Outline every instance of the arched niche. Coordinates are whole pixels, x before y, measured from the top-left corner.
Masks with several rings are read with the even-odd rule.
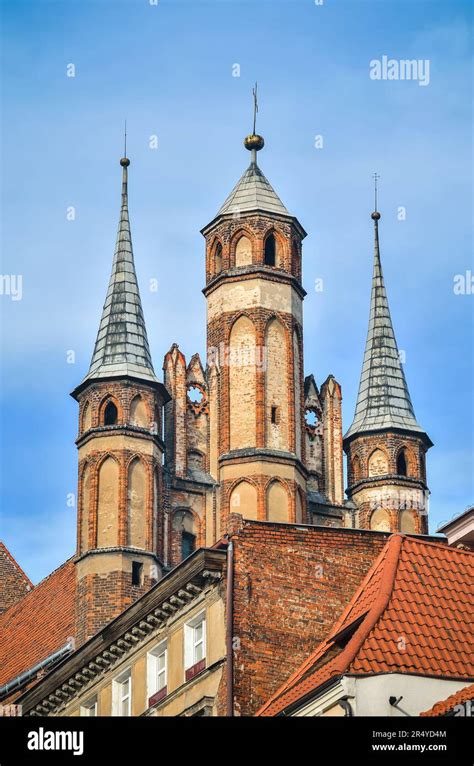
[[[99,470],[98,487],[97,528],[97,547],[110,547],[118,545],[118,523],[119,501],[119,466],[115,459],[109,456],[102,463]]]
[[[381,475],[385,475],[389,473],[388,466],[388,460],[386,454],[382,450],[377,448],[372,453],[369,458],[368,465],[368,473],[369,477],[377,476]]]
[[[417,532],[416,515],[414,511],[407,509],[403,509],[400,514],[400,531],[407,534],[416,534]]]
[[[360,459],[358,455],[357,455],[352,459],[351,468],[352,482],[354,483],[360,480],[361,476],[361,464]]]
[[[296,507],[295,511],[296,515],[296,523],[304,523],[305,519],[304,518],[304,505],[302,492],[298,489],[296,493]]]
[[[89,549],[89,532],[90,510],[91,506],[90,499],[90,494],[91,488],[90,483],[91,473],[90,466],[87,464],[82,473],[81,492],[82,511],[81,528],[81,538],[80,545],[81,553]]]
[[[256,334],[254,325],[248,317],[242,316],[237,319],[232,328],[229,341],[229,391],[230,449],[237,449],[254,446],[256,442]]]
[[[128,545],[139,548],[146,549],[146,510],[147,476],[145,466],[140,458],[136,458],[129,464],[128,475],[128,487],[127,500],[128,522]]]
[[[85,432],[91,428],[92,424],[92,409],[90,403],[86,402],[83,409],[82,418],[82,431]]]
[[[247,481],[241,481],[232,490],[230,498],[230,513],[240,513],[244,518],[256,520],[258,516],[257,511],[257,490],[254,485]]]
[[[265,424],[266,446],[272,449],[289,451],[289,400],[287,335],[284,327],[278,319],[274,318],[267,325],[265,336],[265,356],[266,360],[265,379]]]
[[[294,373],[293,377],[294,393],[295,432],[295,451],[298,458],[301,458],[302,450],[302,421],[301,400],[302,382],[301,369],[300,348],[298,335],[296,331],[293,332],[293,355]]]
[[[386,532],[390,532],[390,515],[388,511],[384,509],[379,508],[374,511],[371,516],[370,521],[370,529],[376,531]]]
[[[134,397],[130,405],[130,420],[131,424],[144,428],[148,428],[149,424],[148,412],[147,407],[142,397],[139,394]]]
[[[278,522],[289,522],[289,503],[288,492],[281,482],[277,481],[273,481],[267,489],[266,498],[266,516],[269,521]]]
[[[248,265],[252,263],[252,244],[250,239],[247,236],[243,235],[239,238],[235,250],[235,267],[242,267]]]
[[[218,241],[214,246],[213,258],[214,262],[214,271],[215,275],[219,274],[222,270],[223,262],[223,253],[222,244]]]

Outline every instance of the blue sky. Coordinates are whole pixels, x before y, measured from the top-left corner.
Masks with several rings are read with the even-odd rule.
[[[241,140],[251,130],[251,87],[258,78],[260,108],[257,128],[267,140],[258,162],[286,205],[309,232],[304,244],[305,324],[305,369],[320,383],[332,372],[342,384],[345,429],[353,415],[367,328],[372,260],[372,173],[380,173],[381,244],[383,265],[398,345],[406,354],[405,370],[417,418],[436,444],[428,456],[432,530],[473,502],[472,294],[455,295],[453,278],[472,269],[469,2],[325,0],[321,7],[310,0],[239,2],[192,0],[63,2],[4,0],[2,72],[2,273],[23,275],[22,300],[0,295],[2,314],[2,538],[35,582],[74,552],[76,508],[67,499],[76,492],[77,404],[67,395],[87,372],[111,267],[119,209],[123,119],[127,116],[130,164],[130,211],[136,264],[155,369],[161,371],[163,355],[175,340],[187,356],[205,351],[204,248],[200,228],[210,221],[249,161]],[[370,80],[369,62],[382,57],[430,60],[430,82]],[[323,292],[314,291],[315,279],[323,279]],[[158,278],[158,292],[148,290],[152,278]],[[69,206],[75,207],[75,221],[65,217]],[[315,148],[315,135],[323,136],[323,149]],[[398,207],[406,207],[406,220],[398,220]],[[149,148],[152,135],[158,135],[158,149]],[[76,77],[65,76],[70,63],[74,64]],[[66,361],[69,349],[75,352],[75,364]]]

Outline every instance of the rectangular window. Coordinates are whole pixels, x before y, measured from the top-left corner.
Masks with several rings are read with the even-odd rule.
[[[131,671],[127,670],[113,681],[113,715],[118,716],[131,716],[131,700],[132,688]]]
[[[134,560],[132,563],[132,586],[141,586],[142,582],[143,564]]]
[[[185,636],[185,680],[189,680],[204,669],[206,665],[206,626],[205,613],[202,613],[185,625],[184,638]]]
[[[97,712],[98,705],[97,702],[97,697],[93,697],[85,702],[80,708],[80,717],[96,717],[98,713]]]
[[[151,706],[167,695],[167,642],[163,642],[154,649],[148,653],[147,662],[147,676],[148,698],[148,705]]]
[[[184,531],[182,533],[181,551],[182,555],[182,560],[186,559],[189,556],[194,552],[196,545],[196,537],[194,534]]]

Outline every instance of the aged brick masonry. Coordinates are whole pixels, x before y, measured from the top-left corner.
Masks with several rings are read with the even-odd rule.
[[[249,137],[250,165],[213,220],[203,230],[206,246],[207,354],[205,365],[196,353],[188,364],[175,343],[164,359],[164,384],[160,383],[153,370],[134,265],[128,210],[128,158],[122,159],[122,206],[112,273],[89,373],[73,393],[79,403],[78,582],[77,611],[79,642],[86,640],[160,578],[164,568],[176,565],[196,547],[215,544],[228,529],[229,514],[237,512],[247,519],[352,526],[371,529],[426,532],[424,453],[431,443],[415,420],[393,332],[380,263],[377,212],[373,214],[375,229],[375,257],[369,332],[355,417],[344,441],[349,460],[349,501],[344,503],[343,482],[341,387],[330,375],[319,391],[313,375],[303,378],[302,241],[307,233],[281,202],[257,164],[257,152],[264,143]]]
[[[425,454],[433,443],[416,421],[394,335],[381,267],[377,210],[372,214],[375,242],[369,329],[354,420],[343,438],[341,385],[329,374],[319,389],[313,374],[304,375],[302,255],[303,227],[282,203],[256,162],[264,139],[252,133],[244,142],[251,155],[250,165],[216,215],[202,230],[205,241],[205,296],[207,303],[207,348],[205,361],[196,352],[188,363],[176,342],[164,357],[162,383],[153,369],[135,270],[128,209],[128,158],[122,158],[122,204],[112,272],[89,372],[72,394],[79,404],[77,549],[75,556],[34,588],[5,550],[3,555],[4,589],[0,619],[4,651],[0,696],[20,700],[27,715],[231,715],[256,713],[328,634],[365,577],[378,582],[378,556],[395,557],[386,546],[391,534],[428,535]],[[348,461],[348,487],[344,496],[343,450]],[[420,545],[413,555],[424,556],[427,550]],[[436,702],[437,688],[426,700]]]

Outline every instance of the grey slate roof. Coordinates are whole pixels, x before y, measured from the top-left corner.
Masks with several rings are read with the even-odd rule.
[[[289,216],[290,214],[258,166],[254,156],[249,166],[231,192],[216,215],[235,214],[255,210]]]
[[[84,381],[106,377],[127,376],[147,381],[158,382],[153,369],[134,263],[128,208],[128,188],[127,167],[123,166],[121,211],[111,275],[90,367]]]
[[[360,433],[394,428],[425,434],[416,420],[397,346],[389,308],[380,259],[378,228],[378,221],[374,220],[375,247],[369,325],[365,351],[354,418],[352,423],[344,438],[346,439]]]

